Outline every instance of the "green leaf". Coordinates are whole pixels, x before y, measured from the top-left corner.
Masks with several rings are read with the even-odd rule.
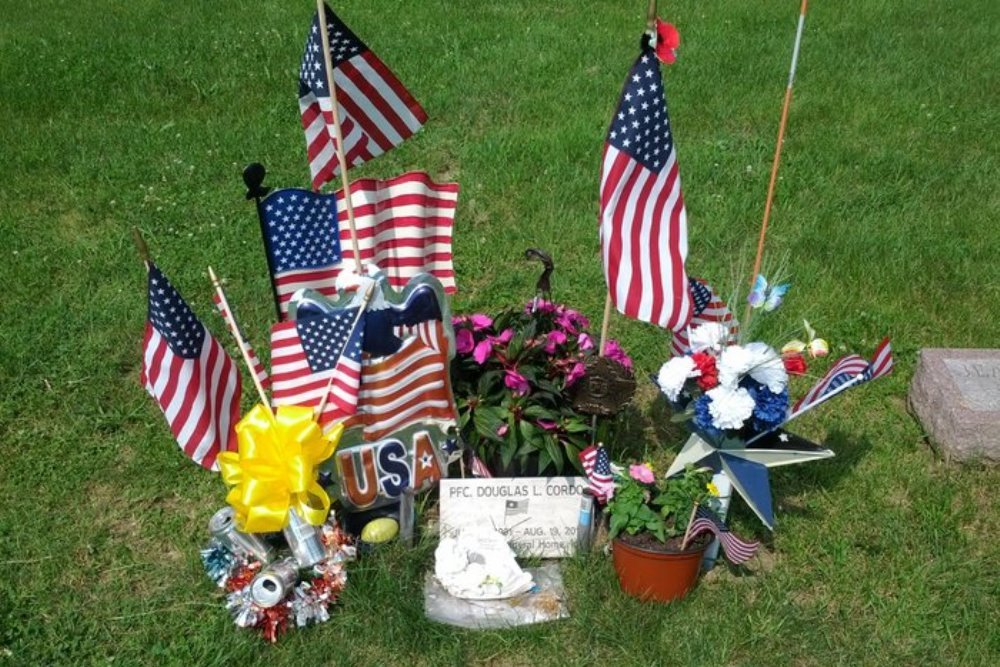
[[[628,521],[626,516],[619,514],[612,514],[610,520],[609,538],[613,538],[617,536],[626,525]]]
[[[543,437],[545,449],[543,450],[548,453],[555,465],[556,472],[562,472],[565,464],[565,459],[561,448],[553,437],[547,434]]]
[[[474,412],[473,418],[476,430],[482,436],[496,442],[504,442],[503,438],[497,434],[497,431],[504,423],[507,411],[497,406],[480,406]]]
[[[559,414],[551,410],[537,404],[533,404],[525,409],[523,413],[526,416],[536,420],[539,419],[545,419],[554,421],[559,418]]]
[[[540,474],[553,463],[550,455],[548,451],[542,450],[539,455],[538,462],[538,470],[539,474]]]

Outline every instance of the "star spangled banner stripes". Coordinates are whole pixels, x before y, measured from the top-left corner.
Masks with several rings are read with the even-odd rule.
[[[217,470],[216,456],[224,450],[236,450],[237,442],[234,427],[239,418],[241,379],[237,368],[220,343],[209,333],[177,291],[156,266],[150,263],[148,278],[149,309],[143,344],[143,357],[140,380],[162,409],[171,431],[185,455],[206,469]]]
[[[871,362],[855,354],[845,356],[837,361],[827,372],[793,407],[788,417],[789,420],[836,395],[843,386],[849,383],[853,386],[882,377],[890,373],[893,367],[893,362],[890,339],[886,338],[878,344]]]
[[[724,522],[707,508],[699,507],[696,512],[696,517],[689,530],[689,535],[693,536],[706,531],[711,532],[719,541],[728,560],[735,565],[741,564],[751,558],[761,546],[759,541],[750,542],[744,541],[732,534]]]
[[[428,339],[416,336],[405,341],[402,348],[394,354],[366,362],[361,370],[361,382],[356,413],[344,421],[345,428],[362,426],[364,440],[371,442],[382,439],[413,424],[428,422],[443,422],[453,426],[457,417],[450,386],[447,341],[440,322],[435,322],[432,336]]]
[[[351,185],[352,201],[362,262],[374,264],[387,273],[392,287],[400,289],[417,273],[430,273],[441,281],[447,293],[456,293],[452,248],[453,226],[459,191],[458,183],[436,183],[425,172],[409,172],[389,180],[361,179]],[[280,265],[272,259],[276,270],[274,280],[283,317],[287,312],[288,303],[297,289],[309,287],[331,298],[336,296],[336,279],[342,270],[355,270],[353,253],[341,251],[353,247],[342,190],[333,195],[320,195],[298,190],[281,190],[271,194],[262,202],[269,239],[274,228],[274,240],[265,240],[267,245],[288,252],[286,263]],[[335,200],[339,218],[334,222],[331,212]]]
[[[389,69],[330,9],[324,5],[334,82],[346,158],[349,167],[359,165],[397,146],[421,128],[428,118],[425,111]],[[340,172],[336,154],[333,115],[318,14],[314,14],[302,60],[299,79],[299,105],[305,134],[313,188],[318,189]]]
[[[252,370],[260,383],[262,388],[266,390],[270,388],[270,379],[269,375],[250,344],[245,334],[240,331],[240,337],[243,341],[245,351],[249,360],[252,365]],[[213,294],[213,301],[224,320],[229,330],[235,333],[238,325],[237,325],[234,317],[218,294]]]
[[[324,410],[318,421],[326,429],[354,413],[357,407],[361,370],[361,351],[363,336],[363,319],[352,329],[357,308],[347,308],[334,315],[317,315],[295,321],[281,323],[272,327],[271,344],[272,398],[275,406],[288,405],[300,405],[317,408],[322,401],[332,376],[333,385]]]
[[[611,498],[615,487],[611,470],[609,457],[605,448],[592,445],[582,451],[579,456],[589,483],[589,488],[597,500],[605,502]]]
[[[615,114],[612,118],[604,148],[600,184],[600,232],[605,278],[613,304],[626,316],[676,331],[684,330],[692,315],[691,300],[684,265],[687,252],[687,223],[674,144],[658,64],[652,49],[643,49],[628,75]]]
[[[710,323],[719,323],[727,326],[731,341],[735,341],[739,333],[739,325],[725,302],[718,295],[711,285],[702,279],[691,277],[689,283],[693,304],[693,314],[689,326],[682,331],[673,332],[671,349],[674,356],[681,356],[689,352],[689,344],[688,335],[690,331],[703,324]]]

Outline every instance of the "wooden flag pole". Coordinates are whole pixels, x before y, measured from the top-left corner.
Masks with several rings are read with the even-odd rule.
[[[764,212],[753,269],[750,280],[752,286],[760,270],[766,234],[772,207],[777,176],[779,168],[784,135],[788,116],[804,25],[807,8],[808,0],[802,0],[797,28],[788,80],[786,88],[773,160]],[[751,316],[752,310],[748,303],[746,308],[743,327],[748,326]]]
[[[244,341],[239,327],[235,319],[235,315],[230,308],[221,284],[211,266],[209,266],[208,271],[210,279],[223,307],[229,314],[232,326],[228,327],[236,340],[242,357],[261,399],[261,403],[272,413],[270,402],[257,374],[254,370],[254,365],[250,358],[247,346]]]
[[[354,333],[360,321],[362,315],[369,303],[375,289],[375,283],[373,282],[366,291],[359,306],[347,337],[348,342]],[[334,380],[336,373],[332,372],[327,384],[321,401],[316,412],[316,419],[319,420],[328,402],[329,397],[332,391]],[[346,342],[344,348],[341,348],[333,367],[335,369],[344,353],[346,346]]]
[[[652,46],[655,48],[657,9],[657,4],[656,0],[649,0],[647,12],[647,31],[653,41]]]
[[[691,527],[695,518],[696,513],[699,506],[699,502],[695,501],[689,519],[682,541],[681,550],[682,552],[686,549],[690,536]]]
[[[332,116],[334,122],[336,150],[342,180],[345,203],[348,219],[356,268],[359,277],[364,275],[351,197],[350,185],[347,172],[348,168],[343,143],[343,139],[335,86],[334,75],[326,19],[326,8],[324,0],[316,0],[318,18],[320,27],[327,81],[330,97]]]
[[[132,227],[132,234],[133,240],[142,261],[148,272],[151,262],[150,256],[148,248],[137,227]]]

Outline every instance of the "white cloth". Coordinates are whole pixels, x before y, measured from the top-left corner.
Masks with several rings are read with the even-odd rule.
[[[443,538],[435,552],[435,576],[444,588],[456,598],[485,600],[510,598],[527,592],[534,586],[533,577],[518,566],[515,555],[502,535],[491,528],[477,527],[461,529],[456,536]]]

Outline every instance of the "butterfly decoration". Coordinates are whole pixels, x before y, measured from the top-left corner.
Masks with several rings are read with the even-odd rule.
[[[790,283],[785,283],[778,285],[770,285],[762,274],[758,274],[753,287],[747,299],[750,306],[755,309],[762,308],[768,312],[772,311],[779,307],[782,302],[784,296],[791,287]]]
[[[829,345],[826,340],[816,337],[816,332],[807,320],[803,320],[807,341],[796,339],[791,341],[781,348],[782,355],[791,354],[800,354],[807,351],[812,358],[817,358],[829,355]]]

